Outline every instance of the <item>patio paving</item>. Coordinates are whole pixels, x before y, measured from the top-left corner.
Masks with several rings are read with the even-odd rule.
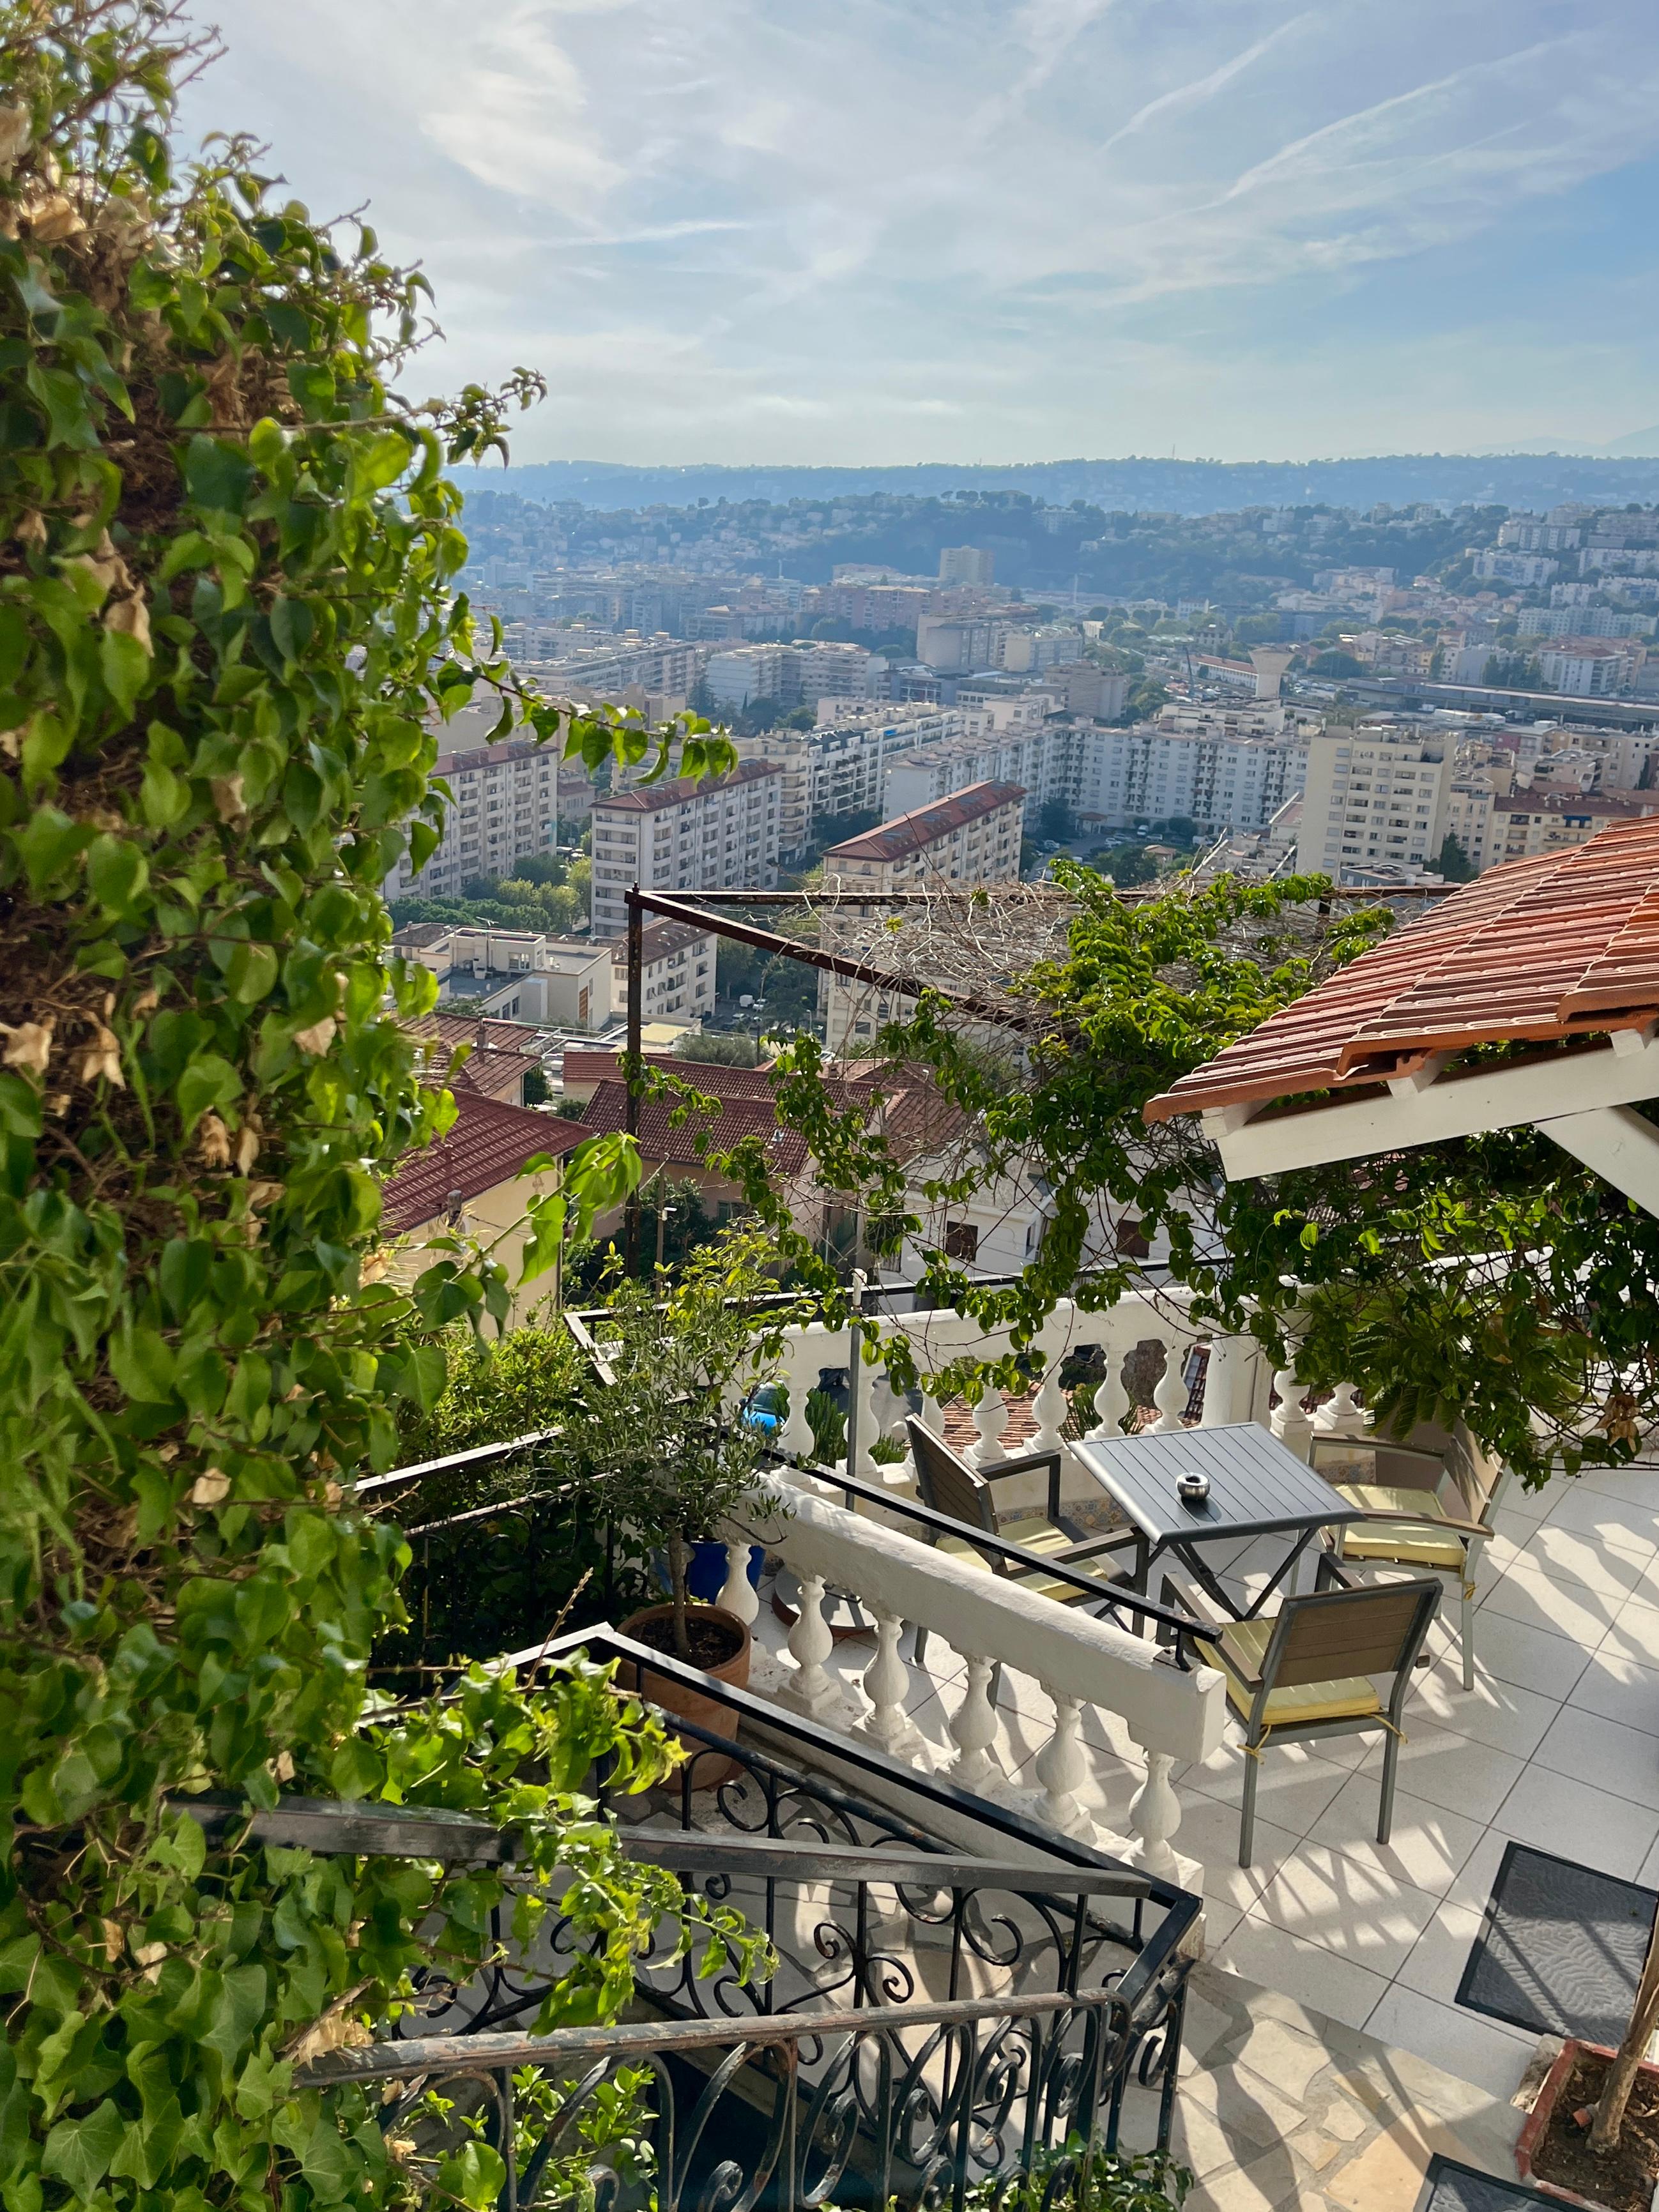
[[[1506,1844],[1511,1838],[1628,1878],[1659,1885],[1659,1467],[1558,1477],[1542,1492],[1507,1496],[1481,1577],[1475,1690],[1462,1690],[1455,1633],[1443,1618],[1431,1632],[1431,1666],[1418,1676],[1407,1711],[1392,1842],[1375,1843],[1381,1741],[1359,1736],[1270,1749],[1261,1765],[1255,1865],[1236,1864],[1243,1754],[1233,1740],[1202,1766],[1175,1770],[1184,1814],[1175,1847],[1203,1864],[1211,1965],[1507,2101],[1534,2052],[1535,2038],[1455,2004],[1455,1993]],[[1145,1762],[1115,1717],[1091,1709],[1083,1729],[1099,1796],[1091,1809],[1104,1827],[1123,1832]],[[1009,1670],[1004,1677],[997,1753],[1012,1790],[1033,1784],[1030,1765],[1047,1736],[1052,1708],[1035,1681]],[[957,1656],[934,1638],[926,1669],[914,1669],[910,1717],[942,1765],[953,1754],[947,1723],[965,1687]],[[838,1646],[830,1667],[852,1686],[873,1650],[863,1638]],[[1247,1589],[1271,1566],[1271,1547],[1225,1563],[1224,1573]],[[785,1633],[764,1604],[757,1632],[764,1651],[781,1649]]]

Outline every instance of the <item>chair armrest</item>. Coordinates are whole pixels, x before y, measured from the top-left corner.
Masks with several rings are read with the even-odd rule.
[[[1074,1561],[1133,1547],[1136,1541],[1136,1531],[1125,1528],[1106,1535],[1084,1540],[1070,1545],[1065,1551],[1052,1555],[1056,1560]]]
[[[1046,1467],[1049,1469],[1048,1517],[1057,1522],[1060,1510],[1060,1481],[1063,1462],[1062,1451],[1055,1449],[1046,1452],[1025,1454],[975,1468],[975,1472],[983,1480],[988,1482]]]
[[[1334,1551],[1322,1548],[1316,1572],[1316,1591],[1321,1591],[1334,1584],[1344,1589],[1352,1589],[1364,1587],[1358,1577],[1350,1572]]]

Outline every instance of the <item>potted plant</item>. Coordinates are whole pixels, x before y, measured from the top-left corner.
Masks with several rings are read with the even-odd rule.
[[[1659,2023],[1659,1925],[1657,1921],[1619,2051],[1569,2037],[1552,2066],[1516,2146],[1517,2166],[1522,2177],[1549,2193],[1581,2206],[1623,2208],[1653,2202],[1658,2180],[1651,2146],[1659,2116],[1659,2069],[1644,2056]],[[1626,2128],[1633,2098],[1640,2100],[1641,2124]]]
[[[740,1228],[696,1254],[665,1297],[637,1281],[617,1280],[606,1311],[592,1328],[592,1378],[566,1424],[560,1444],[574,1478],[586,1488],[596,1511],[626,1530],[638,1552],[663,1561],[668,1597],[621,1624],[636,1640],[738,1687],[748,1681],[750,1637],[745,1621],[693,1594],[700,1547],[715,1595],[726,1578],[724,1528],[752,1511],[775,1515],[783,1505],[760,1471],[768,1441],[765,1425],[745,1414],[775,1369],[781,1328],[794,1314],[774,1304],[755,1316],[754,1299],[776,1291],[776,1254],[769,1239],[753,1230]],[[664,1676],[643,1685],[653,1703],[720,1732],[730,1732],[730,1717],[718,1701]],[[724,1778],[721,1771],[696,1777],[705,1786]]]

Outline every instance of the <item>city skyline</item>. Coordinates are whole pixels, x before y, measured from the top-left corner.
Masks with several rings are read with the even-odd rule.
[[[1609,443],[1659,423],[1650,379],[1653,189],[1659,167],[1659,18],[1629,0],[1576,12],[1555,0],[1312,9],[1283,0],[1115,6],[1096,0],[938,7],[930,0],[710,0],[690,18],[663,0],[541,0],[468,15],[450,0],[362,0],[349,11],[231,0],[217,11],[229,52],[186,100],[186,121],[244,126],[271,142],[274,166],[318,212],[366,204],[388,251],[425,262],[448,337],[413,382],[500,376],[519,362],[548,374],[553,398],[519,428],[515,459],[577,455],[630,462],[975,462],[1133,451],[1228,459]]]

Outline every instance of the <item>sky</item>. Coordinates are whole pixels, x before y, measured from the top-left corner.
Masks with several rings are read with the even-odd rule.
[[[551,395],[518,429],[513,457],[659,464],[994,462],[1152,453],[1231,460],[1505,448],[1541,441],[1583,450],[1658,426],[1659,9],[1648,0],[219,0],[226,54],[187,96],[185,130],[246,129],[314,215],[366,209],[387,250],[426,269],[445,336],[410,375],[422,393],[530,366],[546,374]]]

